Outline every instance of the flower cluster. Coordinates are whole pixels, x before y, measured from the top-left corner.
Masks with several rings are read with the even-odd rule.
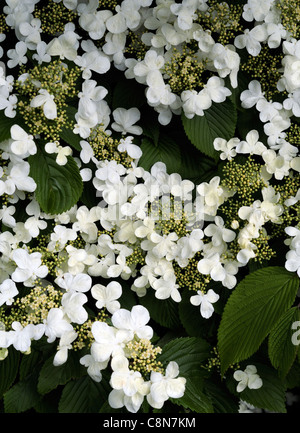
[[[0,319],[3,326],[0,331],[0,359],[9,355],[10,348],[29,354],[34,340],[55,344],[54,367],[66,364],[70,350],[84,351],[80,361],[95,382],[102,381],[103,370],[109,370],[111,390],[108,400],[112,408],[138,412],[145,399],[152,408],[161,409],[166,400],[183,398],[186,382],[175,359],[163,364],[159,358],[164,349],[153,345],[155,333],[149,323],[151,314],[141,303],[150,294],[157,300],[179,304],[188,298],[189,307],[196,306],[201,319],[210,319],[228,291],[234,289],[251,264],[265,264],[276,256],[276,241],[287,236],[284,268],[300,276],[300,158],[299,154],[300,82],[300,59],[299,24],[288,20],[284,0],[221,2],[214,0],[125,0],[121,1],[77,0],[6,0],[0,16],[0,44],[14,43],[6,52],[0,46],[0,124],[0,212]],[[229,100],[236,100],[240,112],[254,114],[253,128],[240,126],[231,137],[214,136],[207,156],[217,155],[219,163],[216,174],[198,181],[169,170],[159,146],[160,137],[156,132],[171,125],[175,119],[210,121],[209,111]],[[123,77],[141,91],[144,105],[135,103],[140,95],[132,94],[132,107],[115,92],[118,84],[108,78],[109,74]],[[257,390],[263,383],[250,364],[244,372],[239,370],[234,373],[239,393],[247,387]],[[157,117],[159,128],[149,132],[145,122],[149,108]],[[260,67],[266,54],[274,59],[274,70]],[[136,305],[125,309],[122,302],[134,295]],[[247,81],[247,86],[240,83],[242,73]],[[147,138],[155,143],[147,150]],[[147,156],[151,163],[144,169]]]

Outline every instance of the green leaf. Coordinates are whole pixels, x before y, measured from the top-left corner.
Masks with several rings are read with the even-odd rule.
[[[204,387],[206,394],[210,397],[215,413],[237,413],[239,408],[238,400],[233,394],[229,392],[227,388],[223,387],[221,383],[215,383],[211,377],[209,379],[205,379]]]
[[[167,168],[167,172],[170,173],[179,172],[181,163],[180,156],[180,149],[178,144],[173,140],[167,136],[161,135],[158,140],[158,144],[156,146],[149,138],[145,138],[142,140],[141,149],[143,154],[139,161],[139,166],[143,167],[145,170],[149,171],[153,165],[157,162],[161,162],[165,163]]]
[[[16,384],[11,388],[4,394],[4,403],[5,413],[19,413],[24,412],[30,409],[38,403],[41,397],[37,390],[37,385],[38,371],[34,370],[32,374],[27,377],[26,380],[21,381]]]
[[[11,134],[10,130],[12,126],[16,124],[23,128],[24,129],[26,129],[23,119],[20,115],[17,114],[14,118],[10,118],[6,116],[5,117],[4,110],[0,110],[0,143],[11,138]]]
[[[213,143],[215,138],[220,137],[228,140],[234,137],[237,120],[237,113],[236,108],[230,99],[226,99],[223,103],[213,103],[209,109],[204,111],[204,116],[199,116],[195,115],[192,119],[188,119],[183,113],[182,117],[182,121],[185,132],[189,139],[194,145],[198,149],[205,154],[217,160],[220,154],[214,149]]]
[[[62,394],[59,404],[59,413],[97,413],[107,400],[109,391],[109,387],[104,379],[99,383],[95,382],[87,375],[74,381],[69,382],[64,388]]]
[[[206,156],[193,146],[193,148],[189,142],[188,145],[180,146],[181,158],[180,156],[181,164],[178,172],[183,179],[189,179],[196,183],[208,181],[215,175],[216,170],[216,166],[211,159]]]
[[[41,353],[35,350],[31,350],[30,354],[26,355],[23,356],[20,365],[20,380],[24,380],[31,374],[34,369],[38,368],[39,364],[40,362],[41,364]]]
[[[197,413],[214,413],[212,402],[209,396],[204,393],[199,387],[197,383],[192,381],[188,381],[186,385],[184,396],[179,399],[170,399],[173,403],[179,404],[185,408]]]
[[[283,314],[270,333],[268,343],[268,351],[271,363],[278,370],[281,377],[286,376],[296,358],[299,346],[292,343],[292,337],[295,331],[291,328],[293,323],[300,320],[300,313],[298,307],[293,307]]]
[[[185,330],[189,336],[194,337],[200,337],[204,335],[208,338],[209,330],[213,323],[202,317],[200,313],[200,308],[193,305],[190,303],[191,292],[188,290],[182,292],[182,299],[178,306],[179,317],[182,324]]]
[[[295,362],[293,364],[287,375],[284,379],[285,379],[286,387],[290,389],[292,389],[296,387],[300,387],[300,360],[297,358]],[[298,351],[298,357],[300,352],[300,351]]]
[[[171,361],[175,361],[179,367],[179,377],[186,377],[186,390],[184,396],[179,399],[172,399],[173,402],[200,413],[213,413],[213,408],[209,397],[202,391],[203,379],[206,373],[202,366],[204,362],[209,356],[210,347],[208,343],[200,338],[192,337],[181,337],[173,340],[164,345],[161,354],[158,359],[161,362],[166,366]]]
[[[261,377],[263,384],[261,388],[257,389],[249,389],[248,387],[243,391],[239,393],[236,392],[236,387],[238,382],[231,377],[227,382],[228,387],[232,393],[240,397],[240,399],[251,404],[257,408],[282,413],[286,413],[286,389],[284,383],[278,377],[276,370],[266,365],[254,362],[253,363],[257,369],[257,374]]]
[[[8,355],[3,361],[0,361],[0,399],[7,390],[8,390],[13,383],[17,375],[18,371],[19,362],[20,356],[19,352],[10,347]]]
[[[153,290],[147,292],[146,295],[140,298],[140,303],[148,309],[151,318],[155,321],[161,325],[172,329],[180,327],[180,321],[178,315],[178,304],[170,298],[163,300],[157,299]]]
[[[183,337],[172,340],[163,346],[161,355],[157,359],[166,366],[171,361],[175,361],[179,367],[179,377],[186,377],[186,388],[184,396],[179,399],[172,399],[173,402],[196,412],[203,413],[213,413],[213,408],[210,399],[202,390],[204,377],[207,371],[203,369],[203,363],[208,358],[210,351],[210,347],[208,343],[200,338],[192,337]]]
[[[297,293],[299,282],[295,275],[280,267],[268,267],[256,271],[244,278],[233,291],[225,306],[218,332],[218,345],[221,363],[221,375],[225,372],[230,365],[248,358],[256,351],[285,311],[292,305]]]
[[[37,184],[37,188],[35,192],[36,198],[40,205],[42,210],[49,214],[60,214],[70,209],[78,200],[81,195],[83,188],[83,184],[78,167],[74,159],[68,155],[68,161],[66,165],[61,166],[56,163],[56,156],[52,154],[47,154],[43,149],[39,148],[36,154],[28,158],[30,166],[30,176],[34,179]]]
[[[40,372],[38,383],[38,390],[40,394],[46,394],[58,387],[60,385],[64,385],[72,379],[77,378],[85,374],[86,370],[79,362],[81,355],[73,351],[70,351],[67,362],[60,366],[53,366],[53,360],[54,356],[47,359],[42,368]]]
[[[164,345],[162,352],[158,359],[163,363],[166,364],[172,361],[177,362],[180,371],[179,375],[192,379],[198,377],[202,377],[205,371],[202,367],[205,360],[209,357],[211,348],[209,344],[201,338],[191,337],[181,337],[172,340]]]

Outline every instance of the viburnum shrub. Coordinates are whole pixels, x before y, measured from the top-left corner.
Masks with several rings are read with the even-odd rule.
[[[300,376],[300,317],[299,304],[300,250],[300,0],[224,0],[102,0],[3,0],[0,15],[0,221],[0,412],[204,413],[289,412],[299,398]]]

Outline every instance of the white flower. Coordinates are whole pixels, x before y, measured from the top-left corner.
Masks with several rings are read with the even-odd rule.
[[[294,91],[300,88],[300,75],[299,71],[300,65],[300,60],[299,56],[293,55],[287,55],[283,58],[282,63],[283,67],[284,65],[284,71],[283,76],[279,84],[278,85],[279,87],[281,82],[289,93],[295,92]]]
[[[0,109],[3,110],[4,108],[4,113],[6,117],[13,118],[16,116],[16,111],[18,99],[16,95],[5,95],[5,96],[0,94]]]
[[[91,146],[87,141],[83,140],[81,140],[80,143],[81,149],[82,149],[80,153],[80,158],[82,161],[83,162],[87,164],[92,158],[94,155],[94,151]]]
[[[158,257],[156,258],[161,258],[166,257],[167,260],[172,260],[177,251],[177,246],[176,242],[178,239],[178,235],[174,232],[172,232],[167,235],[159,235],[158,233],[154,232],[150,234],[150,241],[157,245],[155,245],[152,250],[152,253],[156,255]]]
[[[250,108],[257,104],[258,101],[264,98],[264,91],[263,93],[261,89],[261,85],[258,80],[253,80],[248,84],[248,89],[242,92],[240,96],[241,103],[242,107],[246,108]]]
[[[239,69],[240,61],[240,56],[236,51],[234,46],[229,44],[225,46],[219,43],[217,43],[212,46],[211,52],[209,53],[209,57],[213,60],[213,64],[217,71],[220,77],[224,78],[229,75],[231,86],[236,89],[238,84],[237,77]]]
[[[164,276],[156,280],[152,283],[152,285],[155,291],[155,297],[159,299],[167,299],[170,297],[176,302],[180,302],[181,300],[181,296],[179,290],[178,291],[179,286],[176,282],[176,277],[173,272],[167,272]]]
[[[105,24],[108,19],[113,15],[111,11],[107,10],[94,11],[90,11],[81,11],[79,19],[79,23],[81,27],[89,33],[90,38],[96,40],[101,39],[104,35],[106,30],[106,26]],[[87,7],[85,4],[86,9],[90,8],[90,3]],[[79,6],[83,6],[82,4]]]
[[[271,7],[274,0],[266,0],[262,2],[259,0],[248,0],[244,7],[243,17],[246,21],[250,22],[254,20],[259,22],[264,20],[268,13]]]
[[[215,219],[214,224],[210,224],[205,228],[204,233],[207,236],[211,237],[212,244],[217,247],[222,245],[223,241],[227,243],[231,242],[235,239],[236,235],[234,231],[227,229],[224,225],[224,221],[220,216],[216,216]]]
[[[36,146],[33,139],[32,135],[26,133],[19,125],[16,124],[11,127],[10,132],[11,132],[12,142],[10,146],[13,153],[18,156],[24,158],[30,155],[36,154],[37,150]]]
[[[100,284],[97,284],[92,287],[91,292],[93,298],[97,300],[96,307],[99,309],[105,308],[112,314],[117,311],[120,307],[120,303],[115,300],[121,297],[122,293],[122,289],[121,284],[115,281],[111,281],[106,287]]]
[[[188,118],[192,118],[194,114],[200,115],[204,115],[203,111],[211,107],[212,102],[220,103],[225,101],[227,96],[231,95],[231,91],[224,86],[224,80],[216,76],[209,78],[203,89],[198,93],[194,90],[190,91],[183,91],[180,98],[184,101],[183,108]]]
[[[239,382],[237,386],[237,392],[241,392],[247,387],[250,389],[257,389],[261,388],[263,384],[262,380],[258,374],[257,375],[257,370],[255,366],[253,365],[248,365],[244,371],[240,370],[235,371],[233,376],[235,380]]]
[[[171,89],[169,84],[166,84],[160,71],[158,69],[153,71],[149,72],[146,79],[148,87],[146,91],[146,95],[148,102],[151,106],[158,106],[160,103],[166,106],[170,106],[176,102],[176,97],[174,93],[172,93]]]
[[[106,26],[108,31],[112,33],[116,33],[117,34],[125,32],[127,28],[131,29],[135,29],[139,25],[141,17],[138,11],[140,7],[139,8],[139,3],[133,0],[123,0],[120,5],[116,6],[115,10],[117,13],[111,17],[106,21]]]
[[[148,74],[153,71],[160,70],[163,68],[165,61],[163,56],[162,55],[158,55],[156,51],[151,49],[146,53],[146,54],[143,60],[136,63],[133,69],[134,74],[138,78],[138,82],[141,82],[146,83]]]
[[[286,38],[288,33],[287,31],[282,24],[272,23],[268,23],[267,27],[267,31],[269,36],[268,39],[268,46],[271,48],[278,48],[281,43],[281,40]]]
[[[263,98],[262,98],[257,102],[256,107],[259,112],[260,112],[259,117],[261,121],[265,123],[265,122],[272,121],[275,117],[279,115],[280,110],[282,110],[282,104],[281,104],[277,102],[268,101],[267,99]]]
[[[42,31],[41,26],[41,20],[37,18],[33,18],[30,22],[24,22],[20,23],[19,30],[21,34],[25,37],[25,42],[29,50],[35,50],[35,49],[37,45],[41,40],[41,36],[40,35]]]
[[[128,341],[132,340],[135,335],[139,338],[145,338],[149,340],[153,337],[153,329],[147,324],[151,318],[147,309],[141,305],[136,305],[132,307],[131,312],[124,309],[120,309],[115,312],[111,318],[113,326],[119,330],[121,330],[124,337]]]
[[[69,244],[66,248],[69,257],[68,262],[68,272],[72,273],[74,275],[83,272],[86,266],[91,266],[96,263],[96,257],[92,254],[88,254],[88,253],[84,248],[78,249]]]
[[[197,91],[193,89],[194,90],[184,90],[181,94],[181,98],[183,103],[182,107],[184,111],[185,116],[190,119],[194,117],[196,115],[201,116],[205,115],[203,110],[209,108],[209,104],[204,105],[203,101],[202,100],[202,94],[198,93]]]
[[[140,118],[140,111],[134,107],[129,109],[121,108],[116,108],[113,112],[114,121],[111,126],[114,130],[123,134],[129,133],[131,134],[138,135],[142,134],[142,128],[138,126],[134,125]]]
[[[203,240],[204,235],[203,231],[200,229],[194,229],[189,235],[180,238],[177,243],[179,250],[180,258],[185,259],[192,258],[195,254],[197,252],[201,251],[202,247],[203,247],[203,243],[202,238]]]
[[[136,145],[132,143],[133,137],[131,136],[129,136],[124,139],[122,138],[119,143],[118,148],[117,146],[118,151],[123,152],[127,152],[127,153],[130,157],[134,159],[138,159],[142,156],[142,152],[139,146]]]
[[[126,256],[120,253],[116,259],[116,264],[112,264],[109,268],[107,272],[107,275],[111,278],[116,278],[120,276],[120,274],[123,278],[127,276],[125,275],[130,275],[132,271],[131,270],[126,261]]]
[[[64,146],[64,147],[59,145],[58,142],[50,142],[46,143],[45,148],[46,152],[50,154],[55,153],[57,154],[56,161],[57,164],[62,166],[66,164],[67,164],[68,160],[67,156],[71,155],[72,153],[72,149],[68,146]]]
[[[26,56],[27,50],[27,46],[25,42],[24,41],[20,41],[16,43],[15,49],[10,49],[7,51],[7,55],[9,58],[7,65],[9,68],[13,68],[17,66],[17,65],[21,65],[27,63],[28,60]]]
[[[0,286],[0,307],[4,304],[8,305],[12,305],[13,301],[13,299],[19,292],[16,286],[15,282],[9,279],[5,279]]]
[[[177,20],[179,28],[183,30],[188,30],[192,28],[193,21],[197,18],[197,14],[195,13],[197,9],[198,5],[198,1],[192,0],[182,0],[184,1],[180,4],[171,4],[170,8],[173,14],[177,16]]]
[[[107,323],[95,321],[92,326],[92,333],[95,339],[91,347],[91,354],[96,362],[104,362],[108,360],[111,356],[115,356],[118,354],[123,354],[127,335],[120,331],[112,326],[109,326]]]
[[[0,195],[5,193],[9,195],[13,195],[16,190],[23,191],[33,192],[36,188],[36,184],[34,180],[29,176],[30,166],[27,161],[21,160],[15,163],[10,162],[7,167],[6,173],[6,179],[4,178],[0,180]],[[2,172],[2,169],[0,169],[0,172]]]
[[[21,352],[25,353],[29,351],[31,344],[31,340],[38,340],[42,337],[44,333],[44,329],[45,329],[43,324],[33,325],[35,324],[29,324],[24,327],[18,322],[14,321],[11,326],[13,330],[8,332],[8,342],[7,340],[8,346],[12,344],[15,349]]]
[[[64,273],[63,275],[55,279],[55,283],[68,292],[79,292],[84,293],[90,290],[92,285],[92,279],[89,275],[81,273],[74,275],[70,273]]]
[[[267,40],[268,35],[266,26],[261,25],[256,25],[253,29],[249,30],[250,29],[245,29],[243,34],[236,36],[235,41],[234,39],[234,44],[238,49],[242,49],[246,47],[247,50],[250,55],[255,56],[259,55],[261,48],[260,42]]]
[[[294,116],[299,117],[300,117],[300,89],[298,89],[293,92],[293,93],[288,95],[288,98],[283,101],[283,106],[286,110],[290,110],[292,111]]]
[[[68,350],[72,350],[72,346],[71,343],[76,339],[78,335],[74,330],[71,330],[66,332],[61,336],[58,347],[58,350],[54,357],[53,362],[53,366],[58,366],[63,364],[67,361],[68,355]]]
[[[57,338],[61,338],[64,334],[64,333],[73,331],[73,327],[65,317],[63,310],[59,308],[51,308],[48,313],[47,317],[43,322],[45,326],[45,334],[48,338],[46,342],[51,343]]]
[[[199,261],[197,267],[199,272],[205,275],[210,275],[213,280],[216,281],[222,281],[226,277],[226,273],[222,265],[220,257],[220,253],[216,252],[213,251]]]
[[[42,62],[48,63],[51,61],[51,57],[47,52],[47,44],[43,41],[39,41],[35,49],[37,51],[32,55],[33,59],[37,61],[40,64],[44,63]]]
[[[151,372],[150,380],[151,384],[150,391],[147,396],[147,400],[149,404],[153,407],[158,409],[162,408],[164,402],[170,398],[180,398],[184,395],[185,389],[186,379],[182,377],[177,377],[179,373],[178,363],[171,361],[168,365],[165,371],[165,376],[158,372]]]
[[[224,140],[226,139],[220,138],[219,137],[215,139],[213,143],[214,147],[216,150],[221,152],[220,155],[220,159],[224,160],[226,159],[230,160],[235,157],[237,152],[236,149],[237,145],[239,145],[240,141],[238,138],[233,138],[228,141]]]
[[[86,52],[81,56],[77,56],[74,62],[83,70],[82,76],[85,80],[91,78],[92,72],[93,71],[99,74],[103,74],[107,72],[110,68],[111,64],[108,56],[104,54],[101,50],[96,47],[91,40],[87,41],[83,41],[81,46]]]
[[[13,206],[6,207],[5,205],[0,208],[0,220],[2,220],[3,224],[7,226],[7,227],[11,227],[11,228],[16,226],[16,221],[14,217],[13,216],[16,210],[17,209]]]
[[[204,212],[211,216],[215,216],[218,208],[222,204],[223,204],[226,199],[232,194],[220,185],[220,180],[221,180],[219,176],[216,176],[211,179],[209,183],[203,182],[197,186],[197,191],[202,198],[203,196],[204,202]]]
[[[30,287],[34,286],[34,281],[37,277],[40,278],[44,278],[48,273],[48,269],[46,265],[42,265],[42,253],[36,252],[30,254],[24,249],[19,248],[14,250],[12,254],[12,258],[15,262],[17,266],[11,277],[15,282],[23,282],[25,286]]]
[[[71,61],[75,60],[77,56],[77,50],[79,46],[79,41],[78,43],[79,36],[74,32],[75,28],[74,23],[67,23],[65,26],[64,33],[59,36],[52,39],[48,45],[47,49],[47,53],[51,56],[59,56],[62,60],[66,58]]]
[[[286,133],[283,131],[289,128],[291,124],[290,116],[289,112],[284,110],[280,110],[269,122],[264,125],[264,131],[268,138],[268,143],[270,147],[275,146],[281,139],[286,137]]]
[[[81,364],[87,367],[87,372],[90,377],[96,382],[100,382],[102,379],[102,375],[101,370],[105,369],[106,368],[108,364],[108,360],[103,362],[99,362],[95,361],[92,355],[88,354],[80,358],[80,364]]]
[[[80,231],[81,235],[86,242],[95,242],[97,238],[98,234],[98,230],[96,225],[96,221],[98,221],[98,208],[96,207],[89,209],[85,206],[81,206],[77,209],[76,216],[76,221],[72,224],[72,229],[76,231]]]
[[[49,243],[48,242],[48,247],[49,251],[58,250],[62,250],[68,241],[75,240],[77,236],[77,234],[75,230],[66,227],[61,225],[56,225],[53,230],[53,231],[50,236],[51,239]]]
[[[251,130],[251,131],[247,133],[245,142],[244,140],[238,143],[236,147],[236,151],[237,153],[261,155],[267,149],[265,145],[259,141],[259,135],[257,130]]]
[[[192,296],[190,299],[191,304],[197,306],[201,305],[200,306],[200,312],[202,317],[207,319],[211,317],[214,311],[214,308],[212,304],[218,301],[219,297],[219,295],[215,293],[212,289],[209,289],[207,293],[203,294],[200,290],[197,291],[197,295]]]
[[[40,107],[42,106],[45,117],[49,119],[55,119],[57,116],[57,109],[56,104],[54,101],[54,96],[49,94],[49,92],[45,89],[41,89],[38,91],[38,95],[33,98],[30,103],[30,106],[36,108],[36,107]]]
[[[70,320],[70,321],[78,324],[82,324],[86,322],[88,318],[88,314],[86,310],[83,306],[88,300],[87,296],[83,293],[72,291],[64,294],[61,301],[62,310]]]
[[[129,369],[129,361],[124,355],[118,355],[113,357],[111,364],[113,372],[111,376],[110,383],[113,389],[109,395],[108,400],[111,407],[116,409],[125,406],[128,411],[135,414],[139,409],[144,399],[144,396],[148,394],[150,386],[150,382],[145,382],[140,372]]]
[[[47,226],[47,222],[43,220],[38,218],[39,217],[31,216],[33,217],[29,217],[25,222],[24,227],[29,233],[32,237],[36,237],[39,235],[40,231],[40,230],[44,230]]]
[[[285,268],[290,272],[297,272],[297,274],[300,278],[300,248],[298,248],[298,251],[294,250],[291,250],[287,252],[286,257]]]
[[[284,156],[279,155],[272,149],[267,149],[262,153],[262,157],[265,163],[265,166],[268,173],[273,174],[275,178],[280,180],[289,175],[290,164],[289,161],[284,158]]]

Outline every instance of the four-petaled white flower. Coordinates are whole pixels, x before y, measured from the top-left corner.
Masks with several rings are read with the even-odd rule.
[[[143,131],[141,127],[134,125],[140,118],[140,111],[134,107],[129,109],[122,108],[118,108],[113,111],[113,115],[114,121],[111,126],[114,130],[123,134],[127,134],[128,133],[136,135],[140,135]]]
[[[120,308],[120,304],[117,300],[122,294],[122,286],[117,281],[112,281],[106,286],[99,284],[94,285],[91,290],[92,297],[97,300],[96,307],[100,309],[105,308],[112,314]]]
[[[116,311],[113,315],[111,320],[114,327],[119,330],[119,335],[123,335],[123,340],[129,341],[133,339],[135,335],[139,338],[144,338],[150,340],[153,336],[153,329],[147,324],[150,320],[150,316],[148,310],[144,306],[140,305],[133,306],[131,311],[124,309],[120,309]]]
[[[253,365],[248,365],[245,369],[244,371],[240,370],[236,370],[233,375],[234,379],[238,381],[239,382],[237,386],[237,392],[242,392],[247,387],[250,389],[258,389],[262,387],[263,383],[262,379],[260,377],[257,373],[257,368]]]
[[[30,155],[36,154],[37,150],[35,143],[31,134],[27,134],[19,125],[15,124],[10,129],[11,134],[12,142],[10,146],[13,153],[19,157],[24,158]]]
[[[129,369],[129,360],[123,355],[117,355],[111,360],[111,365],[113,372],[111,376],[110,383],[113,389],[109,395],[108,400],[111,407],[116,409],[125,406],[129,412],[136,413],[139,409],[144,399],[144,396],[148,394],[150,386],[150,382],[145,382],[140,372]]]
[[[51,120],[56,118],[57,116],[57,108],[56,104],[54,100],[54,95],[49,94],[49,92],[45,89],[40,89],[35,97],[31,100],[30,105],[30,106],[35,108],[38,107],[42,107],[45,117]]]
[[[211,317],[214,311],[214,308],[212,304],[218,301],[220,296],[211,289],[210,288],[206,294],[202,293],[199,289],[197,292],[197,295],[193,295],[190,299],[191,304],[195,306],[199,306],[200,304],[200,312],[202,317],[207,319]]]
[[[150,379],[151,385],[149,394],[147,396],[147,400],[150,405],[155,408],[160,409],[163,405],[166,400],[170,398],[181,398],[184,394],[185,389],[186,379],[182,377],[177,377],[179,373],[178,363],[171,361],[168,365],[165,371],[165,375],[159,372],[151,371]]]
[[[44,278],[48,274],[48,270],[47,266],[42,264],[42,253],[36,252],[30,254],[24,249],[19,248],[14,250],[12,254],[12,258],[17,266],[11,277],[13,281],[18,282],[23,282],[25,286],[32,287],[36,278]]]
[[[61,146],[56,142],[50,142],[46,143],[45,148],[46,152],[50,154],[55,153],[57,154],[56,161],[57,164],[62,166],[67,164],[68,160],[68,156],[72,154],[72,149],[68,146]]]
[[[4,304],[8,305],[12,305],[13,301],[13,299],[19,292],[16,286],[15,282],[9,279],[5,279],[0,286],[0,307]]]

